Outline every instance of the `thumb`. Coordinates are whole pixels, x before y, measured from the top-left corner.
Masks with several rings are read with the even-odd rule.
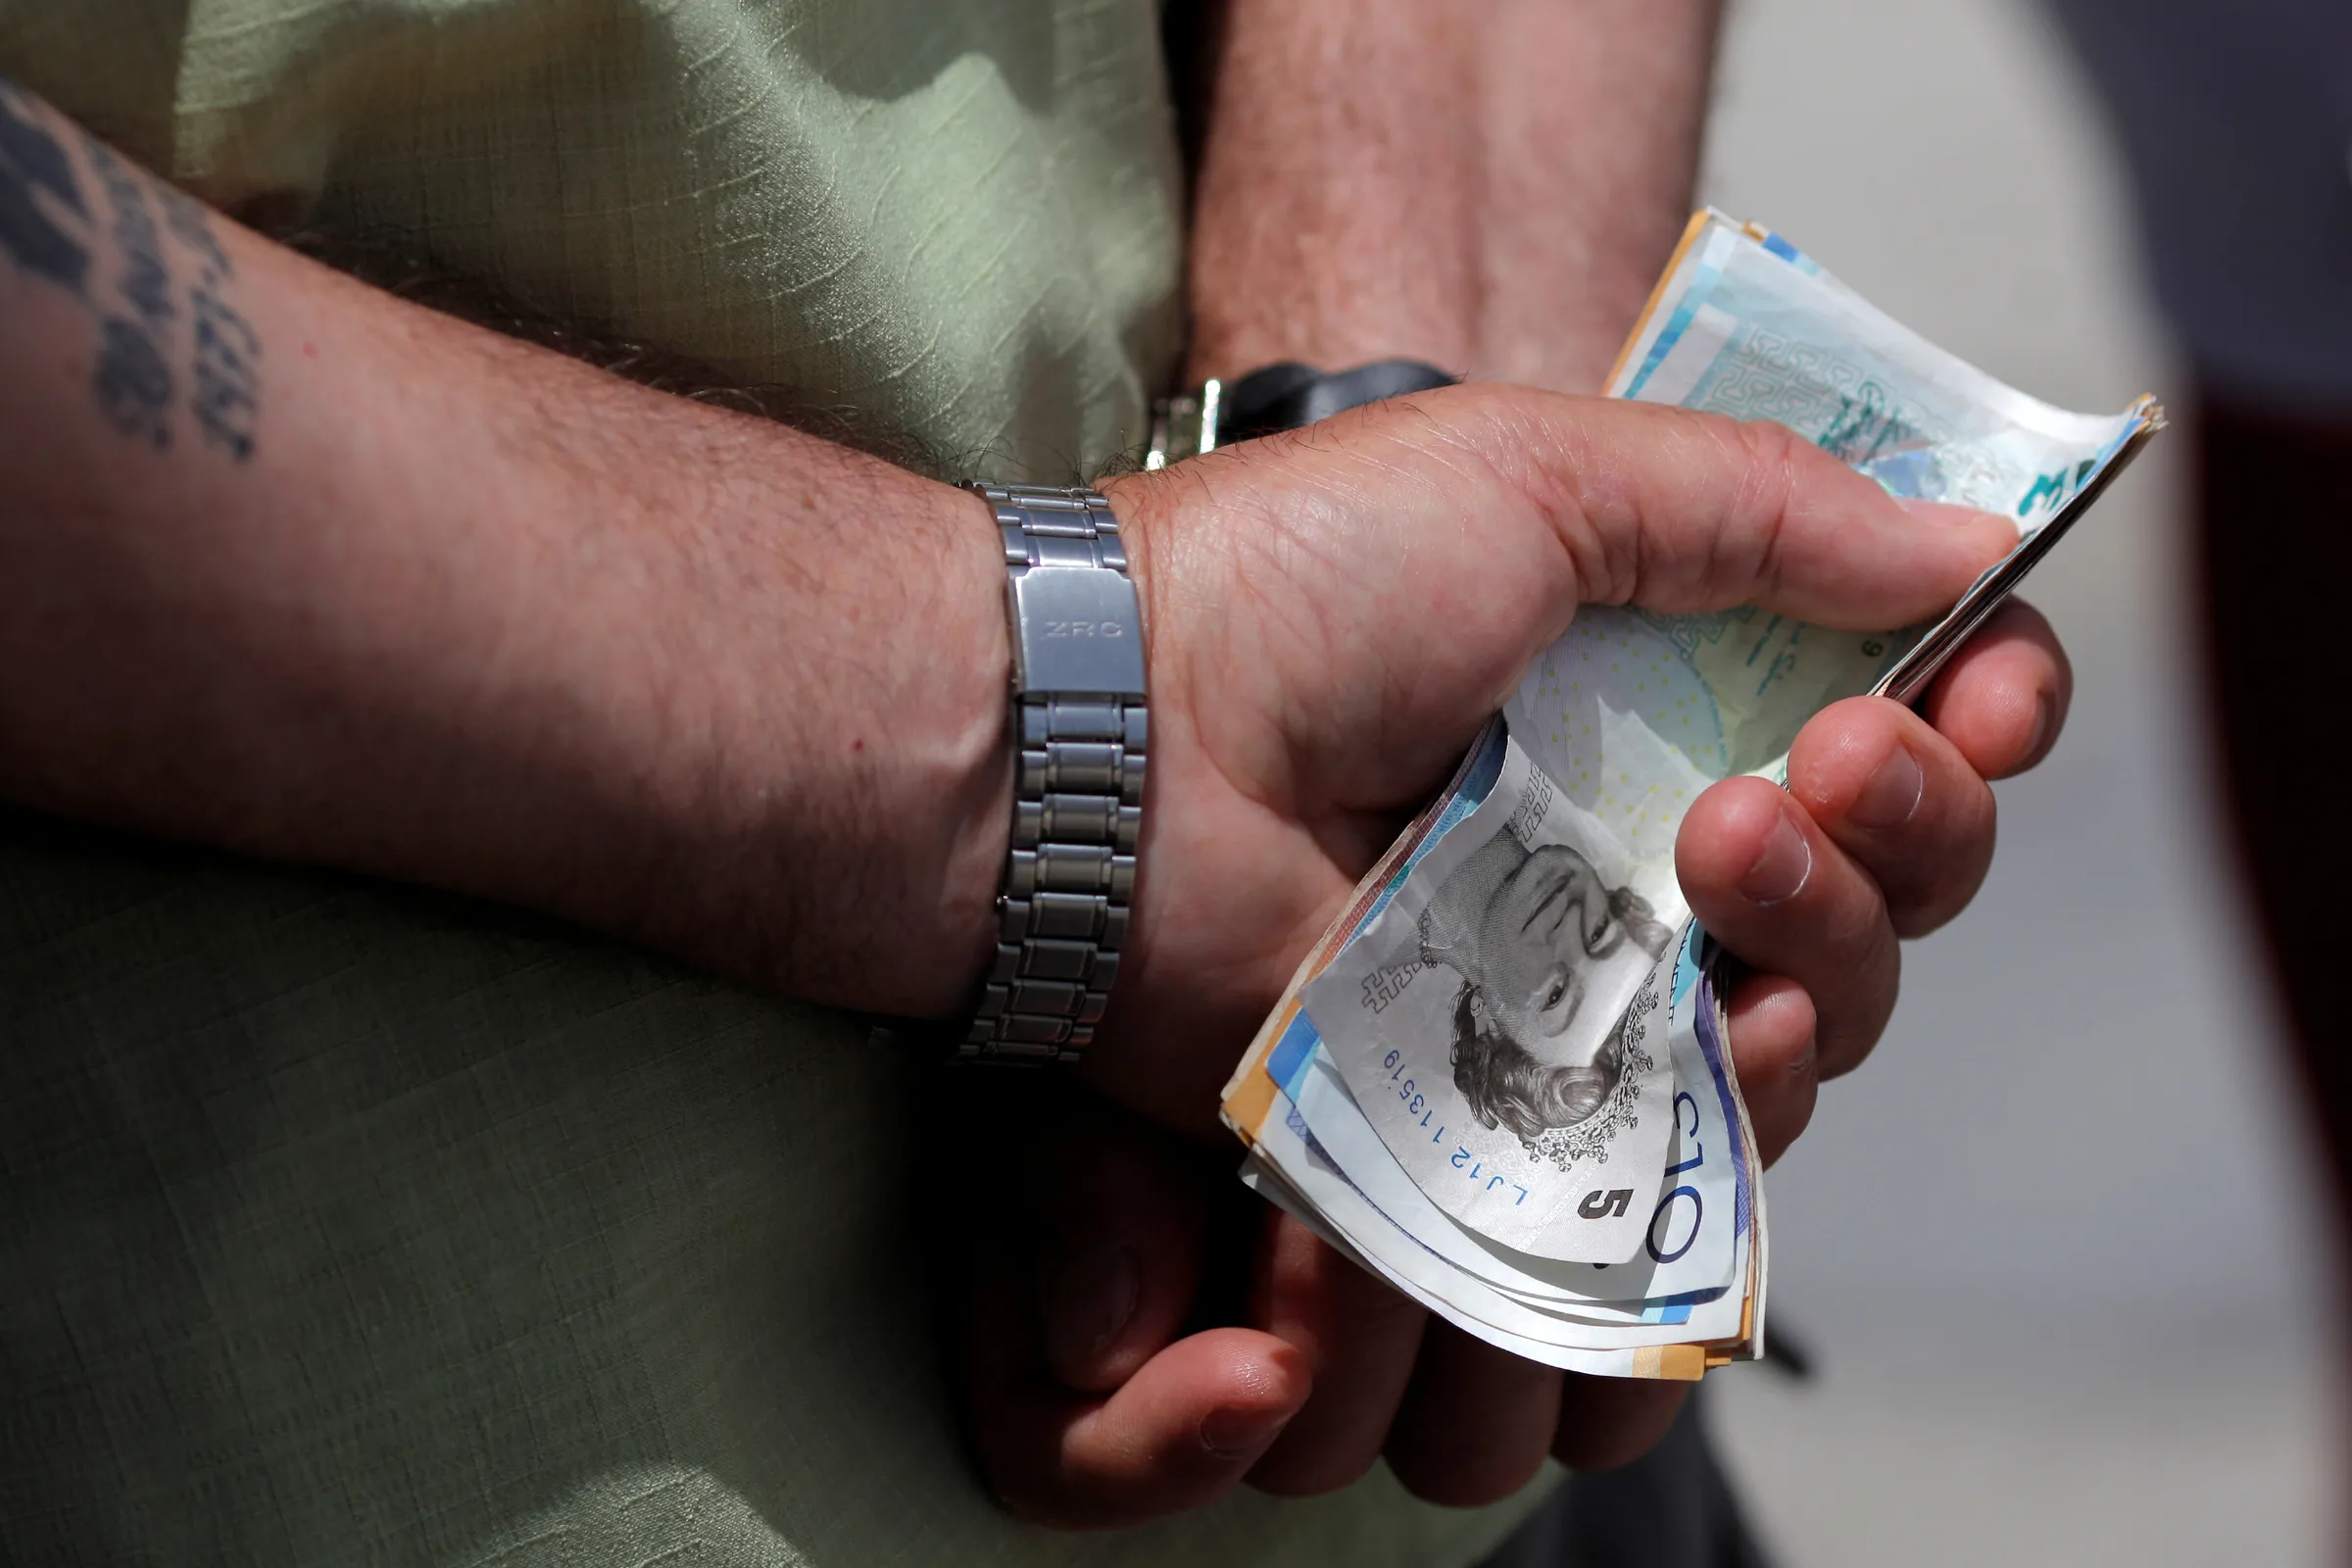
[[[1046,1136],[1036,1177],[1028,1187],[1042,1212],[1036,1289],[1045,1365],[1068,1389],[1102,1394],[1120,1388],[1151,1357],[1176,1339],[1196,1300],[1206,1222],[1198,1150],[1175,1136],[1103,1106],[1084,1105]],[[1230,1157],[1218,1157],[1213,1179],[1231,1182]]]
[[[1942,612],[2020,540],[2011,520],[1971,509],[1899,501],[1784,426],[1657,405],[1567,395],[1509,385],[1474,383],[1357,410],[1320,426],[1329,439],[1283,453],[1313,467],[1320,490],[1368,492],[1357,503],[1395,511],[1399,493],[1426,491],[1425,501],[1452,510],[1446,548],[1510,564],[1526,589],[1554,604],[1632,604],[1666,612],[1713,611],[1750,604],[1830,627],[1871,631],[1908,624]],[[1527,550],[1540,543],[1553,559],[1531,559]]]
[[[1712,611],[1751,603],[1824,626],[1865,630],[1904,625],[1942,612],[2020,541],[2014,522],[1975,509],[1900,500],[1784,426],[1655,405],[1492,388],[1475,390],[1458,427],[1547,518],[1572,564],[1580,603],[1633,604],[1667,612]]]

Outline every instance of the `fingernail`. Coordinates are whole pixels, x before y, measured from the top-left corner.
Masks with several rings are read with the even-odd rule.
[[[1220,1457],[1241,1457],[1252,1454],[1271,1441],[1287,1423],[1295,1411],[1284,1408],[1222,1407],[1203,1417],[1200,1429],[1200,1440],[1206,1449]]]
[[[1882,830],[1898,827],[1913,816],[1924,794],[1924,771],[1907,748],[1898,745],[1866,783],[1845,813],[1849,820],[1866,828]]]
[[[1057,1365],[1083,1365],[1102,1354],[1124,1330],[1136,1311],[1140,1293],[1140,1263],[1132,1248],[1117,1244],[1098,1244],[1078,1250],[1049,1266],[1043,1278],[1043,1315],[1050,1358]]]
[[[1765,846],[1740,882],[1740,894],[1758,906],[1769,906],[1783,903],[1797,895],[1808,881],[1814,858],[1809,844],[1785,808]]]

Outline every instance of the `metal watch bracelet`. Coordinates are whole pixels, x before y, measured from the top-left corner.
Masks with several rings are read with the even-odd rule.
[[[1148,747],[1140,608],[1115,517],[1103,497],[1094,491],[966,482],[963,487],[990,502],[1003,537],[1014,661],[1011,723],[1017,754],[1009,857],[997,907],[996,955],[956,1054],[966,1060],[1029,1063],[1077,1060],[1091,1043],[1118,971],[1134,884]]]

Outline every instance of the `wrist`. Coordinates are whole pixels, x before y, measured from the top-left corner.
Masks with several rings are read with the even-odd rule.
[[[858,459],[857,482],[820,488],[756,482],[743,488],[749,503],[704,524],[700,548],[710,553],[701,591],[676,606],[674,645],[716,660],[659,683],[664,709],[652,716],[654,746],[668,754],[664,785],[651,793],[657,854],[637,910],[612,921],[753,981],[813,1001],[894,1015],[945,1018],[966,1005],[993,948],[993,907],[1008,841],[1013,754],[1005,718],[1011,658],[1004,609],[1002,551],[984,502],[952,487]]]
[[[906,771],[886,790],[902,819],[929,825],[903,845],[898,860],[900,906],[868,934],[881,950],[894,950],[879,1010],[909,1016],[954,1017],[965,1009],[996,950],[997,901],[1009,848],[1017,748],[1007,716],[1014,660],[1006,617],[1002,548],[991,509],[982,498],[952,486],[924,483],[933,515],[922,547],[906,564],[910,573],[938,572],[937,587],[916,610],[950,631],[935,642],[920,635],[923,619],[904,621],[916,652],[905,690],[913,722],[898,761]]]
[[[956,590],[977,622],[963,641],[978,652],[967,670],[943,689],[942,732],[956,737],[938,758],[937,786],[948,792],[947,835],[936,905],[927,911],[937,924],[932,939],[944,958],[936,976],[908,975],[908,995],[921,1001],[917,1015],[959,1018],[995,956],[998,923],[996,906],[1009,848],[1018,748],[1006,707],[1012,684],[1013,653],[1005,612],[1001,545],[990,508],[978,495],[953,490],[952,531],[959,556],[977,559],[973,570],[958,573]]]

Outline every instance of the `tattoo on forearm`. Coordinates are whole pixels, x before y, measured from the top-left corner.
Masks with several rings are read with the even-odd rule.
[[[86,149],[114,214],[113,236],[122,264],[116,291],[127,312],[103,314],[96,384],[101,406],[117,428],[160,450],[170,446],[173,379],[163,346],[176,313],[155,220],[132,170],[101,143],[91,142]]]
[[[90,311],[97,328],[94,388],[101,413],[117,429],[157,451],[171,448],[178,410],[189,410],[205,441],[241,464],[253,454],[260,402],[261,340],[227,295],[235,270],[203,204],[143,174],[105,144],[79,131],[8,82],[0,81],[0,249],[23,270],[69,291]],[[78,143],[111,217],[102,221],[78,180],[68,140]]]
[[[0,85],[0,242],[22,269],[78,294],[83,293],[89,263],[89,251],[42,206],[43,193],[75,219],[86,219],[86,211],[64,148],[24,112],[25,102],[12,90]]]
[[[195,314],[195,413],[206,439],[241,462],[251,456],[259,395],[258,366],[262,348],[255,330],[237,312],[201,284],[192,294]]]

